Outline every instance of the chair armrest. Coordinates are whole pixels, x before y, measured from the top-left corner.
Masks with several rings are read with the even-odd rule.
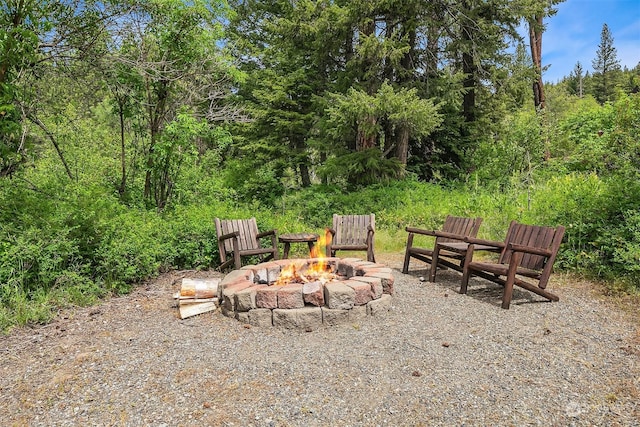
[[[436,236],[436,231],[434,230],[429,230],[416,228],[406,226],[405,230],[410,233],[426,235],[431,236]]]
[[[546,249],[527,246],[511,243],[507,247],[507,249],[517,252],[521,252],[528,253],[536,255],[546,256],[548,257],[552,255],[552,252]]]
[[[330,234],[331,233],[332,236],[335,236],[336,232],[337,231],[331,228],[326,228],[326,232],[327,230]]]
[[[228,240],[230,239],[239,237],[240,233],[237,231],[222,235],[217,239],[220,241]]]
[[[453,233],[445,232],[446,231],[420,229],[411,227],[406,227],[405,230],[410,233],[418,234],[436,237],[441,237],[446,238],[463,241],[465,236]]]
[[[477,238],[473,237],[467,237],[464,237],[464,241],[471,244],[475,244],[488,246],[492,246],[496,248],[503,248],[505,247],[505,243],[500,241],[495,241]]]
[[[260,238],[272,235],[276,235],[277,231],[278,230],[273,229],[268,231],[258,233],[255,237]]]
[[[458,234],[441,231],[434,231],[434,235],[437,237],[441,237],[451,239],[457,240],[464,241],[466,236],[460,235]]]

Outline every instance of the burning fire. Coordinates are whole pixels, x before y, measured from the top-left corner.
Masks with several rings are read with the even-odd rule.
[[[324,254],[327,243],[331,241],[331,234],[327,229],[324,235],[320,236],[317,243],[309,255],[314,261],[295,263],[293,262],[283,269],[274,284],[282,286],[292,283],[305,283],[318,282],[324,284],[337,278],[338,276],[331,272],[331,268],[327,262]]]

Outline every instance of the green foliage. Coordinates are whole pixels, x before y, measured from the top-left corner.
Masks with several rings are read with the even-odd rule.
[[[388,182],[399,177],[403,173],[403,168],[400,162],[396,159],[388,159],[384,158],[380,150],[376,148],[372,148],[367,150],[351,153],[331,158],[319,169],[318,173],[326,179],[333,181],[343,179],[349,184],[358,186],[361,185],[368,185],[378,182]]]
[[[180,178],[180,174],[183,164],[194,162],[197,156],[197,150],[195,144],[196,138],[206,138],[209,128],[206,121],[197,119],[187,112],[183,111],[177,114],[176,119],[167,124],[157,143],[153,146],[153,150],[150,154],[151,178],[151,184],[154,194],[157,208],[163,209],[169,202],[174,190],[174,187]]]
[[[472,158],[476,168],[475,177],[484,185],[489,185],[500,188],[512,182],[513,177],[521,177],[543,162],[544,154],[544,146],[541,131],[541,118],[532,109],[521,111],[505,118],[503,127],[504,131],[499,140],[483,140]]]
[[[391,129],[402,126],[407,127],[414,138],[419,139],[428,135],[442,122],[442,118],[432,100],[422,99],[417,96],[417,90],[402,88],[396,90],[389,83],[385,81],[374,96],[369,95],[362,91],[351,88],[346,95],[334,94],[329,95],[331,100],[327,109],[330,124],[333,124],[333,132],[341,134],[355,124],[367,137],[378,136],[383,132],[382,123],[387,122],[391,125]]]
[[[284,186],[278,177],[281,175],[277,163],[257,164],[249,160],[238,160],[235,159],[227,161],[224,173],[224,184],[230,188],[233,188],[240,198],[245,201],[263,204],[268,207],[272,207],[276,205],[278,199],[284,192]]]
[[[546,224],[564,224],[567,228],[566,237],[559,258],[559,268],[568,268],[599,279],[637,283],[640,278],[637,269],[637,262],[632,262],[638,254],[640,243],[637,233],[638,209],[640,205],[640,184],[636,181],[629,181],[616,178],[601,178],[594,174],[573,174],[551,179],[536,188],[533,195],[534,203],[528,218]]]
[[[24,160],[24,154],[26,148],[22,139],[22,130],[20,122],[20,118],[15,107],[11,102],[11,98],[2,93],[4,84],[0,83],[0,178],[12,175]]]

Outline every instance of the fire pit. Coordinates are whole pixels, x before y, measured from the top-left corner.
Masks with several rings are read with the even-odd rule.
[[[275,326],[300,329],[310,331],[323,325],[334,325],[346,322],[350,322],[388,310],[391,304],[394,280],[391,269],[383,265],[365,261],[355,258],[308,258],[279,260],[243,267],[228,274],[218,286],[218,296],[223,314],[254,326]]]

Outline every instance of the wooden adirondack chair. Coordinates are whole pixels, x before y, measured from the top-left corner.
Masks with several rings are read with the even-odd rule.
[[[225,270],[232,262],[237,270],[241,267],[241,256],[252,256],[256,255],[263,261],[271,259],[278,259],[277,234],[276,230],[272,230],[264,232],[259,232],[255,218],[235,220],[222,220],[215,217],[215,223],[218,240],[218,247],[221,261],[220,270]],[[270,242],[271,246],[262,247],[261,242],[261,238],[270,237]]]
[[[459,217],[448,215],[446,218],[441,230],[427,230],[410,227],[406,227],[408,235],[403,268],[402,273],[408,274],[410,259],[414,258],[431,265],[429,281],[435,282],[437,268],[451,268],[457,271],[462,271],[462,266],[466,255],[468,244],[464,242],[464,237],[476,237],[480,226],[482,222],[482,218],[473,218]],[[416,247],[413,242],[415,235],[421,235],[432,236],[436,238],[433,248],[428,248]]]
[[[551,301],[558,301],[559,297],[546,290],[547,285],[560,246],[565,232],[565,227],[561,226],[555,228],[520,224],[513,220],[510,225],[504,242],[491,241],[469,237],[464,239],[469,245],[463,269],[463,275],[460,293],[466,293],[469,279],[472,275],[481,277],[499,284],[503,286],[502,309],[508,309],[510,305],[514,284],[546,298]],[[501,252],[497,262],[477,262],[472,259],[476,245],[491,246],[496,249],[500,248]]]
[[[363,215],[341,215],[333,214],[333,227],[328,230],[331,236],[326,245],[326,253],[328,257],[334,257],[337,250],[367,251],[367,260],[375,263],[374,246],[375,220],[375,214]]]

